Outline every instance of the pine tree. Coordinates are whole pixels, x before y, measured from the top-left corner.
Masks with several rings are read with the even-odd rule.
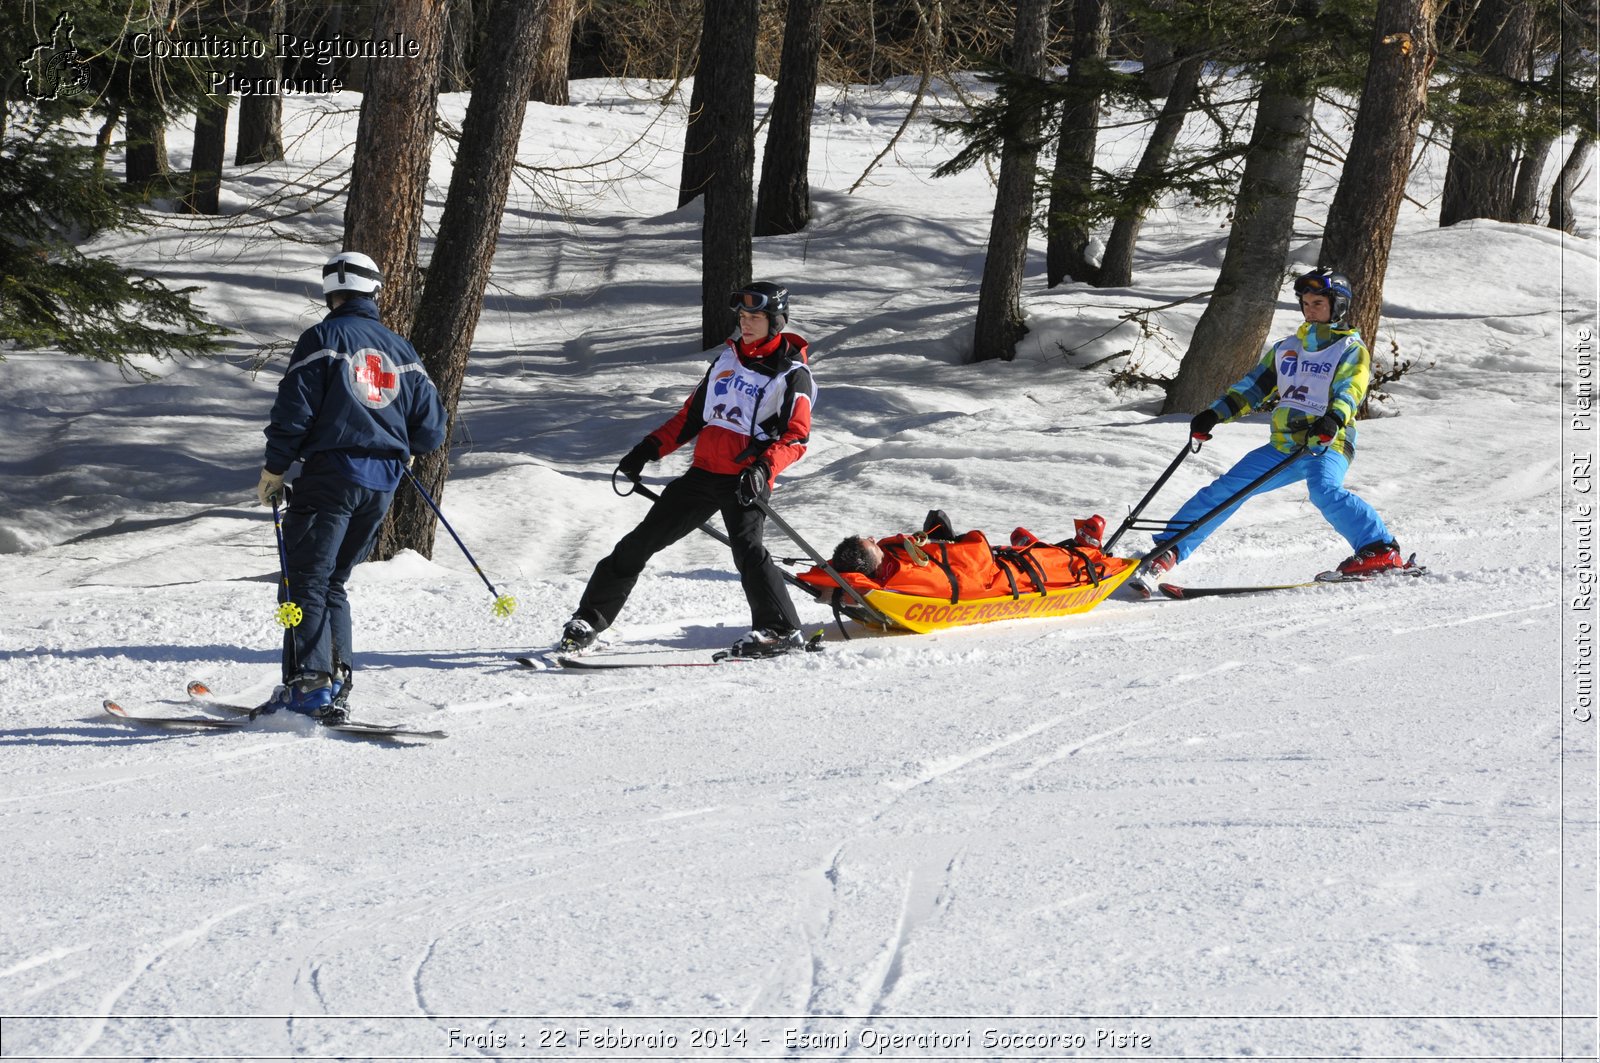
[[[171,288],[154,278],[83,250],[96,236],[111,232],[137,232],[151,221],[136,205],[144,189],[130,189],[107,176],[104,158],[118,121],[137,114],[149,129],[159,131],[167,115],[191,111],[208,99],[199,63],[174,59],[157,64],[136,58],[129,47],[106,47],[128,34],[164,28],[152,6],[132,20],[126,5],[114,0],[83,0],[44,23],[36,5],[0,5],[0,100],[5,102],[6,121],[0,139],[0,266],[0,342],[26,348],[53,348],[77,356],[110,362],[133,374],[151,375],[139,360],[201,355],[218,351],[226,330],[206,319],[190,300],[197,287]],[[99,119],[102,129],[98,141],[85,132],[87,119]]]
[[[1532,0],[1485,0],[1473,10],[1470,26],[1470,41],[1475,65],[1463,78],[1451,133],[1451,150],[1440,207],[1440,226],[1471,218],[1511,219],[1517,167],[1517,147],[1524,133],[1522,90],[1530,72],[1536,10]]]
[[[121,187],[107,180],[97,165],[93,147],[37,115],[0,139],[0,229],[8,238],[0,241],[0,341],[31,349],[55,348],[71,355],[110,362],[143,377],[151,374],[135,360],[143,356],[158,359],[213,353],[226,330],[206,320],[189,300],[198,287],[172,289],[144,273],[124,269],[111,259],[87,254],[79,246],[98,233],[137,230],[148,224]]]
[[[1298,0],[1281,8],[1264,61],[1256,115],[1224,259],[1209,304],[1197,323],[1188,348],[1162,408],[1163,413],[1196,412],[1212,402],[1258,358],[1276,308],[1308,149],[1312,115],[1319,75],[1326,77],[1331,47],[1343,35],[1330,31],[1307,2]]]
[[[1056,159],[1051,181],[1046,262],[1047,284],[1053,288],[1065,279],[1093,283],[1098,279],[1099,268],[1088,256],[1088,246],[1093,235],[1088,223],[1076,215],[1076,206],[1091,196],[1105,79],[1103,74],[1110,38],[1111,6],[1108,0],[1074,0],[1072,58],[1065,84]]]
[[[281,160],[284,156],[281,124],[283,99],[279,94],[248,94],[241,99],[235,160],[236,165],[250,165]],[[268,54],[262,58],[250,60],[243,65],[244,75],[254,78],[277,78],[282,76],[283,64],[277,53],[277,36],[285,31],[288,0],[246,0],[244,26],[267,46]]]
[[[544,33],[530,100],[547,104],[565,106],[570,102],[569,83],[569,70],[573,29],[578,15],[578,0],[549,0]]]
[[[372,255],[387,280],[379,301],[384,324],[403,335],[409,335],[423,284],[418,264],[425,194],[428,186],[444,39],[449,4],[444,0],[394,0],[381,10],[375,31],[382,37],[402,35],[418,44],[418,56],[408,61],[379,63],[369,68],[357,132],[350,189],[345,211],[343,248]]]
[[[1125,191],[1114,198],[1123,206],[1116,214],[1095,281],[1097,287],[1126,287],[1132,284],[1134,249],[1147,214],[1170,184],[1169,163],[1173,156],[1183,124],[1197,96],[1205,58],[1203,53],[1188,54],[1177,52],[1169,71],[1155,79],[1168,93],[1139,161],[1124,185]]]

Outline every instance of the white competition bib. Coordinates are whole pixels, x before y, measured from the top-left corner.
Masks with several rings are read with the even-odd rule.
[[[1330,346],[1315,352],[1306,352],[1297,336],[1282,341],[1276,352],[1277,387],[1280,403],[1314,418],[1326,412],[1331,400],[1331,386],[1338,366],[1352,339],[1346,336]]]
[[[763,441],[767,436],[758,427],[780,410],[787,390],[787,373],[773,377],[747,367],[730,348],[725,348],[711,369],[704,404],[703,415],[707,425],[714,425]]]

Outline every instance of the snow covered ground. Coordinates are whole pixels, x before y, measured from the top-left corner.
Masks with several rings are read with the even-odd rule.
[[[192,677],[244,699],[266,696],[277,672],[272,522],[252,501],[265,422],[285,351],[255,375],[251,361],[317,319],[316,266],[337,245],[339,202],[267,227],[184,221],[97,248],[174,282],[203,284],[203,303],[239,333],[231,355],[140,382],[50,353],[8,351],[0,369],[0,895],[3,1058],[1593,1058],[1596,1048],[1596,725],[1587,713],[1594,612],[1573,600],[1594,571],[1585,468],[1594,433],[1572,431],[1596,313],[1596,180],[1583,184],[1578,233],[1483,222],[1436,228],[1442,156],[1424,159],[1394,247],[1379,354],[1413,360],[1367,423],[1350,481],[1433,574],[1422,581],[1177,603],[1114,598],[1083,617],[843,642],[823,605],[800,603],[807,623],[830,631],[826,653],[734,667],[561,674],[516,669],[508,657],[552,641],[593,565],[645,510],[607,486],[616,458],[675,409],[698,379],[698,208],[675,209],[682,110],[657,113],[658,84],[577,82],[571,108],[530,108],[523,160],[553,167],[615,156],[614,183],[515,188],[465,394],[444,511],[517,614],[495,619],[485,586],[442,533],[436,555],[363,565],[354,579],[359,715],[449,731],[445,742],[385,746],[273,723],[234,733],[136,730],[100,715],[100,698],[175,712]],[[824,94],[817,107],[813,227],[756,245],[756,276],[788,282],[821,386],[812,451],[781,483],[773,504],[814,544],[917,527],[931,506],[1000,538],[1018,525],[1058,538],[1091,512],[1117,522],[1184,444],[1186,418],[1157,416],[1158,394],[1109,387],[1116,367],[1170,374],[1202,307],[1159,309],[1147,335],[1121,316],[1210,289],[1227,234],[1223,217],[1169,204],[1150,220],[1133,289],[1043,288],[1039,246],[1025,294],[1031,332],[1015,363],[963,366],[992,198],[983,171],[933,181],[952,149],[919,120],[854,195],[846,193],[897,126],[909,94],[890,86]],[[748,617],[723,546],[697,535],[656,559],[612,638],[707,652],[742,634]],[[1301,580],[1349,553],[1296,488],[1257,499],[1174,575],[1193,585]],[[228,175],[233,222],[262,218],[264,193],[347,165],[356,98],[289,101],[290,161]],[[1151,507],[1160,516],[1267,435],[1260,417],[1222,428]],[[1314,265],[1316,229],[1336,172],[1310,176],[1296,261]],[[1106,142],[1108,164],[1136,158],[1136,137]],[[686,466],[687,450],[652,470],[657,485]],[[1285,297],[1274,332],[1298,320]]]

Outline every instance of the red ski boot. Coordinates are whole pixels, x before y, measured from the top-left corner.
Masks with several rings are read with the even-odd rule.
[[[1386,571],[1406,568],[1406,561],[1400,552],[1397,541],[1376,542],[1363,547],[1352,556],[1339,564],[1337,572],[1342,577],[1367,577]]]

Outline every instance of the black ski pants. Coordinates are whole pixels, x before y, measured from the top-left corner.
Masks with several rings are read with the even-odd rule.
[[[665,487],[640,524],[616,543],[612,553],[596,565],[575,614],[601,632],[613,624],[649,560],[657,553],[688,535],[720,510],[731,543],[733,556],[751,612],[751,624],[754,629],[798,630],[800,622],[780,572],[762,541],[766,515],[757,507],[740,505],[736,498],[739,475],[717,474],[695,467]]]

